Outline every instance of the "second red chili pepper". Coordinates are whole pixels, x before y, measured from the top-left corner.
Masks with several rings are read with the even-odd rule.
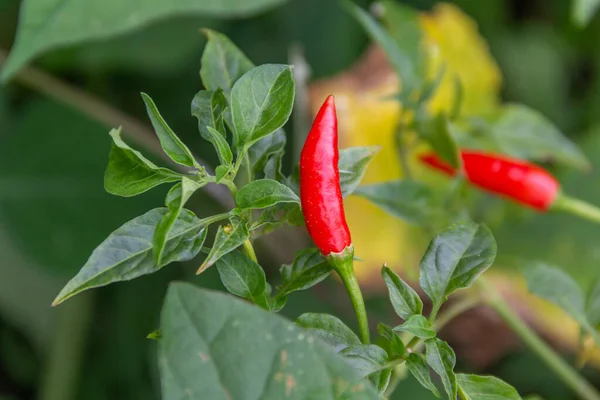
[[[465,174],[470,183],[487,191],[504,196],[515,201],[541,211],[548,211],[556,200],[560,191],[560,186],[558,182],[549,172],[534,164],[496,154],[465,150],[461,154]],[[432,152],[420,156],[421,161],[449,175],[454,175],[458,172]]]

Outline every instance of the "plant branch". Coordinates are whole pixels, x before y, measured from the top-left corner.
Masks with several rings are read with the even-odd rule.
[[[123,131],[132,141],[181,170],[187,172],[187,169],[175,163],[164,153],[156,136],[148,126],[135,118],[107,104],[100,99],[45,72],[33,67],[25,67],[14,77],[15,81],[31,89],[44,94],[57,101],[78,110],[84,114],[109,128],[121,126]],[[220,204],[227,208],[233,208],[233,202],[226,188],[219,185],[209,185],[202,188],[206,193]],[[6,62],[7,52],[0,48],[0,68]],[[209,174],[214,174],[204,161],[196,157],[196,160],[206,168]]]
[[[476,282],[478,283],[486,297],[487,304],[493,308],[504,321],[539,358],[567,385],[584,400],[600,400],[600,393],[588,382],[551,348],[525,323],[520,318],[510,307],[498,292],[493,285],[489,283],[481,276]]]

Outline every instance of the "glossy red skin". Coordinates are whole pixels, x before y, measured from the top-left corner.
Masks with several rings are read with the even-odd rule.
[[[495,154],[472,151],[461,151],[464,169],[469,181],[473,184],[485,190],[505,197],[543,212],[549,210],[556,198],[560,190],[560,186],[556,179],[548,172],[539,166],[524,161]],[[433,152],[420,156],[421,161],[449,175],[455,175],[457,171],[443,161]]]
[[[301,153],[300,162],[300,198],[308,232],[316,245],[325,256],[335,253],[339,253],[351,245],[351,238],[345,217],[338,165],[339,154],[338,149],[338,129],[334,97],[330,95],[323,104],[314,121]]]

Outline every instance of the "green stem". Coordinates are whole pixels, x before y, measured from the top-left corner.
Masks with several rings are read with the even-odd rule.
[[[563,211],[600,224],[600,209],[596,206],[575,198],[569,197],[570,196],[559,195],[552,206],[552,210]]]
[[[244,167],[247,173],[247,182],[245,183],[249,183],[252,182],[254,178],[252,170],[250,163],[250,160],[248,154],[246,153],[244,157]]]
[[[251,242],[248,238],[242,245],[245,252],[248,257],[253,261],[258,264],[258,262],[255,251]]]
[[[395,136],[395,140],[399,159],[404,176],[408,180],[412,180],[412,172],[408,160],[406,144],[404,141],[404,123],[400,120],[397,127]],[[399,118],[403,118],[401,114]]]
[[[487,297],[487,302],[499,315],[504,321],[539,358],[567,385],[584,400],[600,400],[600,395],[593,386],[580,375],[564,360],[552,349],[526,324],[515,313],[508,305],[492,284],[488,283],[482,276],[477,281],[480,286]]]
[[[335,266],[337,271],[341,278],[346,288],[351,300],[357,319],[361,341],[365,344],[370,343],[370,336],[367,315],[362,293],[354,272],[353,265],[353,257],[345,257],[342,262]]]
[[[233,181],[226,179],[225,179],[221,181],[224,185],[226,185],[234,197],[237,193],[238,190],[237,187]]]
[[[227,213],[222,213],[213,215],[209,217],[205,218],[200,221],[200,223],[206,226],[207,226],[215,222],[216,222],[229,218],[230,214],[229,212],[225,212]]]
[[[92,322],[93,310],[93,304],[95,296],[94,292],[81,293],[77,298],[66,303],[57,309],[56,316],[57,322],[43,374],[38,399],[43,400],[73,400],[77,398],[78,382],[85,357],[85,352],[88,336],[88,332]]]

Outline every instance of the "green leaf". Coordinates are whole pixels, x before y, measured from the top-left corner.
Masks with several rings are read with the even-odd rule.
[[[587,25],[593,17],[597,11],[600,4],[600,0],[572,0],[572,15],[575,22],[577,24],[581,27],[583,27]]]
[[[278,288],[278,296],[286,296],[295,291],[307,289],[317,284],[326,278],[332,271],[331,265],[327,262],[318,249],[305,249],[298,252],[295,257],[294,262],[290,265],[283,265],[280,269],[282,279],[282,283]]]
[[[390,326],[380,323],[378,326],[378,331],[381,336],[387,340],[388,344],[386,349],[391,359],[401,357],[405,355],[406,351],[404,344],[396,332]]]
[[[366,171],[368,164],[381,148],[378,146],[362,146],[360,147],[353,147],[342,150],[339,153],[339,157],[338,166],[340,174],[340,184],[343,196],[346,197],[353,193],[360,183]]]
[[[268,298],[266,291],[267,285],[266,278],[263,269],[243,252],[239,251],[233,251],[224,255],[215,263],[222,282],[228,291],[235,295],[246,299],[259,306],[268,310],[270,309]]]
[[[222,179],[226,177],[227,175],[231,170],[231,166],[221,165],[220,165],[215,168],[215,182],[218,183],[222,181]]]
[[[120,129],[113,129],[110,133],[113,141],[108,163],[104,178],[104,186],[106,191],[112,194],[125,197],[131,197],[145,192],[154,187],[164,183],[177,181],[181,179],[181,175],[166,168],[159,167],[146,158],[139,152],[129,147],[120,137],[121,132]]]
[[[383,370],[382,370],[375,373],[370,376],[369,379],[375,386],[380,395],[384,395],[388,387],[391,380],[391,377],[393,373],[393,368],[388,368]]]
[[[431,379],[429,368],[421,355],[417,353],[410,353],[406,359],[406,365],[408,369],[421,385],[432,392],[436,397],[440,398],[440,392],[434,384]]]
[[[317,396],[323,400],[379,400],[376,391],[367,381],[362,380],[343,359],[303,330],[282,318],[222,293],[198,288],[189,284],[177,283],[171,285],[167,294],[161,317],[161,327],[164,337],[159,341],[158,358],[161,377],[162,399],[167,400],[183,399],[194,400],[260,399],[265,400],[303,400]]]
[[[348,1],[344,3],[351,14],[363,27],[372,40],[376,42],[384,51],[399,77],[402,84],[402,97],[405,99],[409,98],[411,93],[420,86],[421,80],[415,66],[414,60],[412,60],[410,54],[399,46],[398,43],[371,15],[358,6]]]
[[[217,151],[220,162],[224,165],[231,165],[233,159],[233,155],[230,146],[225,138],[220,132],[209,126],[207,126],[207,131],[211,134],[213,139],[212,141]]]
[[[334,348],[335,352],[339,352],[347,347],[360,345],[360,340],[357,335],[338,318],[328,314],[310,313],[304,313],[295,322],[300,326],[309,330],[317,337]]]
[[[286,142],[286,135],[284,129],[279,129],[274,134],[264,137],[252,145],[248,150],[248,154],[250,166],[253,173],[256,174],[262,172],[271,156],[283,152]]]
[[[541,161],[555,161],[559,163],[581,169],[588,169],[590,165],[588,160],[578,147],[571,141],[550,121],[540,113],[523,105],[511,104],[504,107],[500,115],[491,127],[491,133],[501,151],[517,158],[530,159]]]
[[[396,45],[411,62],[414,65],[415,73],[422,80],[425,70],[426,65],[425,53],[422,44],[423,29],[420,15],[416,8],[411,6],[393,1],[386,1],[379,3],[382,11],[381,16],[382,21],[394,40]]]
[[[215,91],[220,88],[228,94],[237,80],[243,75],[255,66],[240,49],[236,45],[232,43],[228,37],[218,32],[204,28],[203,32],[207,37],[208,41],[202,56],[200,74],[203,84],[207,89]]]
[[[244,243],[249,237],[249,233],[248,228],[245,222],[241,221],[232,228],[228,227],[228,232],[221,226],[218,228],[213,245],[207,257],[197,272],[198,275],[211,266],[226,254],[234,250]]]
[[[385,364],[388,358],[386,351],[377,345],[367,344],[359,344],[344,348],[338,353],[341,355],[349,362],[362,377],[365,377],[381,369]]]
[[[451,347],[445,342],[439,339],[438,338],[425,340],[426,350],[426,359],[427,363],[440,377],[449,399],[453,400],[457,398],[457,384],[456,377],[453,370],[456,362],[456,357]]]
[[[156,226],[168,210],[164,208],[156,208],[126,223],[108,236],[92,253],[89,259],[74,278],[70,280],[54,300],[53,305],[56,305],[83,291],[88,289],[107,285],[111,283],[130,280],[156,271],[171,262],[191,260],[199,253],[206,237],[205,225],[190,210],[182,210],[169,234],[166,242],[161,264],[156,264],[152,255],[152,240],[154,232]]]
[[[515,388],[498,378],[491,376],[481,376],[469,374],[457,374],[456,377],[459,388],[460,386],[461,395],[467,400],[521,400],[521,397],[518,393]]]
[[[155,21],[176,15],[203,15],[217,17],[245,17],[282,3],[285,0],[224,0],[220,1],[202,0],[175,0],[167,2],[156,0],[145,1],[142,8],[138,3],[98,0],[87,0],[84,7],[81,2],[74,0],[39,0],[22,2],[16,41],[0,76],[1,81],[6,81],[34,57],[53,49],[90,41],[112,37],[144,27]]]
[[[600,324],[600,279],[595,279],[590,288],[586,297],[586,316],[588,320],[593,327],[598,327]]]
[[[191,104],[191,114],[197,118],[199,131],[202,138],[214,144],[213,134],[206,128],[210,127],[219,132],[224,138],[226,133],[224,119],[224,114],[227,107],[227,101],[221,88],[214,91],[200,90],[194,97]]]
[[[286,123],[291,113],[293,105],[295,88],[290,67],[286,65],[266,64],[254,68],[245,74],[234,84],[231,94],[231,111],[236,134],[236,145],[238,152],[245,147],[250,146],[262,138],[275,132]]]
[[[146,106],[147,112],[150,118],[155,131],[160,141],[162,147],[166,154],[174,161],[182,165],[190,167],[199,166],[188,148],[171,129],[160,114],[152,99],[146,93],[140,93]]]
[[[394,328],[395,331],[407,332],[419,338],[424,339],[431,339],[435,337],[436,333],[433,329],[431,323],[424,316],[420,315],[413,315],[406,320],[403,324]]]
[[[415,123],[417,132],[424,140],[428,142],[436,154],[444,161],[454,168],[459,168],[461,162],[458,147],[451,134],[449,128],[448,121],[445,115],[441,113],[432,118],[427,112],[417,112]]]
[[[235,197],[237,207],[241,209],[261,209],[281,203],[299,203],[300,201],[297,195],[288,187],[272,179],[262,179],[251,182],[240,189],[237,193]]]
[[[422,314],[423,304],[420,298],[416,292],[396,274],[389,267],[383,266],[381,273],[384,281],[388,289],[390,299],[393,307],[397,315],[404,320],[409,319],[412,315]]]
[[[436,193],[427,186],[419,182],[412,180],[398,180],[374,184],[359,186],[354,193],[359,196],[364,197],[390,214],[394,216],[418,225],[426,225],[436,217],[439,213],[440,202],[437,197]]]
[[[153,235],[153,252],[156,265],[161,264],[167,242],[167,238],[179,216],[185,204],[189,199],[193,193],[203,186],[203,184],[192,180],[184,176],[181,182],[173,187],[166,196],[165,204],[168,211],[161,219],[157,225]]]
[[[600,336],[592,323],[588,320],[586,310],[586,298],[584,292],[575,280],[569,275],[561,269],[541,264],[537,264],[525,270],[525,276],[527,280],[529,290],[532,294],[549,301],[557,305],[573,317],[581,326],[585,332],[592,336],[592,337],[600,348]]]
[[[491,231],[485,226],[470,222],[464,222],[452,225],[436,236],[430,244],[420,263],[420,283],[421,287],[433,302],[434,309],[438,309],[450,294],[459,289],[469,287],[475,279],[493,263],[497,250],[497,246]]]

